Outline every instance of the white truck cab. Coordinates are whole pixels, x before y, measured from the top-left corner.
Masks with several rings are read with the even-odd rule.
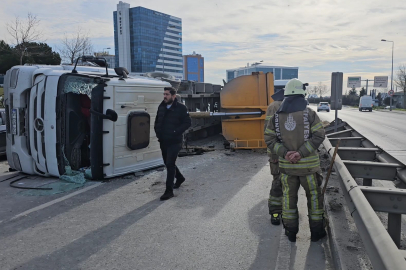
[[[58,177],[64,174],[69,165],[73,170],[90,169],[92,179],[100,180],[163,165],[159,145],[153,127],[157,109],[162,100],[164,87],[171,87],[169,83],[160,80],[138,76],[132,78],[116,75],[113,70],[109,70],[110,76],[106,74],[107,69],[96,67],[50,66],[15,66],[6,73],[4,85],[7,135],[7,158],[11,168],[29,174]]]

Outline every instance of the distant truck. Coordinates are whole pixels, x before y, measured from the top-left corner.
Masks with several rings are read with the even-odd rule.
[[[372,112],[372,109],[374,101],[373,101],[371,96],[365,96],[367,95],[360,97],[359,107],[359,111],[364,111],[364,110]]]
[[[39,66],[16,66],[7,71],[4,81],[7,142],[7,159],[11,168],[29,174],[60,177],[65,174],[69,166],[74,170],[90,169],[92,179],[104,179],[163,165],[159,145],[153,127],[157,109],[163,98],[164,87],[170,87],[169,83],[156,79],[137,76],[130,78],[124,68],[116,68],[117,75],[113,70],[97,67]]]

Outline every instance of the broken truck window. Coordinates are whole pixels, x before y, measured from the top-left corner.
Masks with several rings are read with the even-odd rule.
[[[91,93],[93,88],[99,84],[94,80],[96,79],[91,77],[73,76],[68,76],[65,81],[63,91],[66,93],[68,93],[83,94],[88,96],[91,97]]]

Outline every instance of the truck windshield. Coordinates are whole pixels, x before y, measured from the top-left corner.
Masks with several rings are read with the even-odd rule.
[[[65,93],[68,93],[83,94],[88,96],[91,97],[91,92],[94,87],[98,85],[99,81],[98,78],[83,76],[78,76],[73,75],[69,76],[66,76],[62,85],[61,85],[63,89],[61,90]]]

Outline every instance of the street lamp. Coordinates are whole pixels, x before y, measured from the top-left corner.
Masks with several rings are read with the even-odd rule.
[[[384,40],[386,39],[381,39],[381,41],[386,42],[392,42],[392,64],[391,79],[391,90],[393,90],[393,63],[394,47],[394,41]],[[392,96],[390,96],[390,111],[392,111]]]

